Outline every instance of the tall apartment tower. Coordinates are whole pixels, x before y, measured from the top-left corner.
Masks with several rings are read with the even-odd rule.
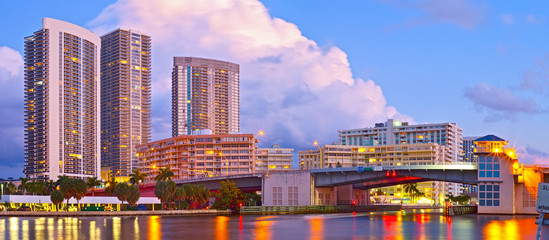
[[[223,134],[239,132],[239,65],[237,64],[219,60],[191,57],[174,57],[174,66],[172,72],[172,136],[191,135],[194,130],[210,129],[215,134]]]
[[[151,141],[151,37],[133,30],[117,29],[101,37],[101,117],[102,171],[108,172],[117,176],[128,176],[132,170],[138,168],[138,158],[136,154],[136,146]]]
[[[101,41],[99,37],[90,31],[81,27],[55,19],[44,18],[42,28],[30,36],[25,38],[25,85],[24,89],[25,137],[25,163],[24,174],[28,177],[34,179],[48,179],[57,180],[58,176],[63,175],[79,178],[94,177],[100,177],[100,90],[99,59],[101,48]]]

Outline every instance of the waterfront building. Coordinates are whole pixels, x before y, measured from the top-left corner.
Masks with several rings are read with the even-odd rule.
[[[215,134],[220,134],[235,133],[240,131],[239,98],[239,65],[234,63],[211,59],[192,57],[174,57],[174,64],[172,72],[172,136],[190,135],[195,130],[210,129]]]
[[[133,170],[138,168],[138,158],[136,154],[136,146],[151,141],[151,37],[134,30],[118,29],[101,36],[101,143],[102,147],[101,160],[102,171],[110,174],[104,174],[119,177],[128,177]]]
[[[42,24],[42,28],[25,39],[24,115],[25,131],[25,164],[24,173],[28,178],[57,180],[58,176],[63,175],[80,178],[95,177],[100,177],[100,81],[99,66],[101,46],[101,40],[96,34],[84,28],[59,20],[44,17]]]
[[[261,172],[271,171],[286,170],[291,170],[293,153],[294,149],[292,148],[281,148],[278,144],[274,144],[271,148],[257,148],[255,156],[256,156],[257,170]]]
[[[462,129],[458,127],[456,123],[445,123],[423,124],[410,125],[408,122],[400,122],[389,118],[386,123],[376,123],[374,127],[355,129],[343,130],[339,130],[340,142],[344,145],[372,146],[379,145],[411,144],[420,143],[436,143],[445,147],[445,161],[457,162],[462,160]]]
[[[158,173],[160,168],[170,167],[174,174],[173,180],[182,180],[195,178],[244,174],[251,174],[256,171],[254,163],[257,141],[253,134],[210,134],[208,135],[184,135],[156,141],[144,144],[138,146],[137,151],[139,159],[139,167],[140,171],[146,174],[145,183],[154,182],[154,178]]]
[[[365,167],[388,166],[415,165],[424,165],[445,164],[445,147],[434,143],[418,143],[414,144],[405,144],[366,146],[334,145],[325,145],[316,150],[299,151],[299,165],[301,170],[315,169],[320,168],[320,159],[322,159],[323,168],[350,167]],[[434,181],[418,183],[417,187],[421,192],[425,193],[425,199],[431,203],[442,203],[445,194],[456,192],[454,184],[445,183]],[[402,185],[380,188],[385,195],[401,198],[407,195],[404,191]]]

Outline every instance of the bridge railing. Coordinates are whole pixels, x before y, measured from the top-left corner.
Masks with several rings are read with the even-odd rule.
[[[318,213],[336,213],[359,212],[373,212],[396,211],[401,211],[401,205],[368,205],[346,206],[317,205],[314,206],[244,206],[240,208],[240,213],[244,215],[263,215],[286,214],[295,214]]]

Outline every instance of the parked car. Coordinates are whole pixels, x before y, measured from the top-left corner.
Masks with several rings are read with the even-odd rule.
[[[22,206],[18,208],[17,211],[31,211],[31,208],[28,206]]]

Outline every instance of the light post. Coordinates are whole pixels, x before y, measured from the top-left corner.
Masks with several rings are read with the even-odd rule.
[[[320,155],[320,168],[323,168],[323,161],[322,150],[318,142],[316,141],[315,140],[313,144],[318,147]]]

